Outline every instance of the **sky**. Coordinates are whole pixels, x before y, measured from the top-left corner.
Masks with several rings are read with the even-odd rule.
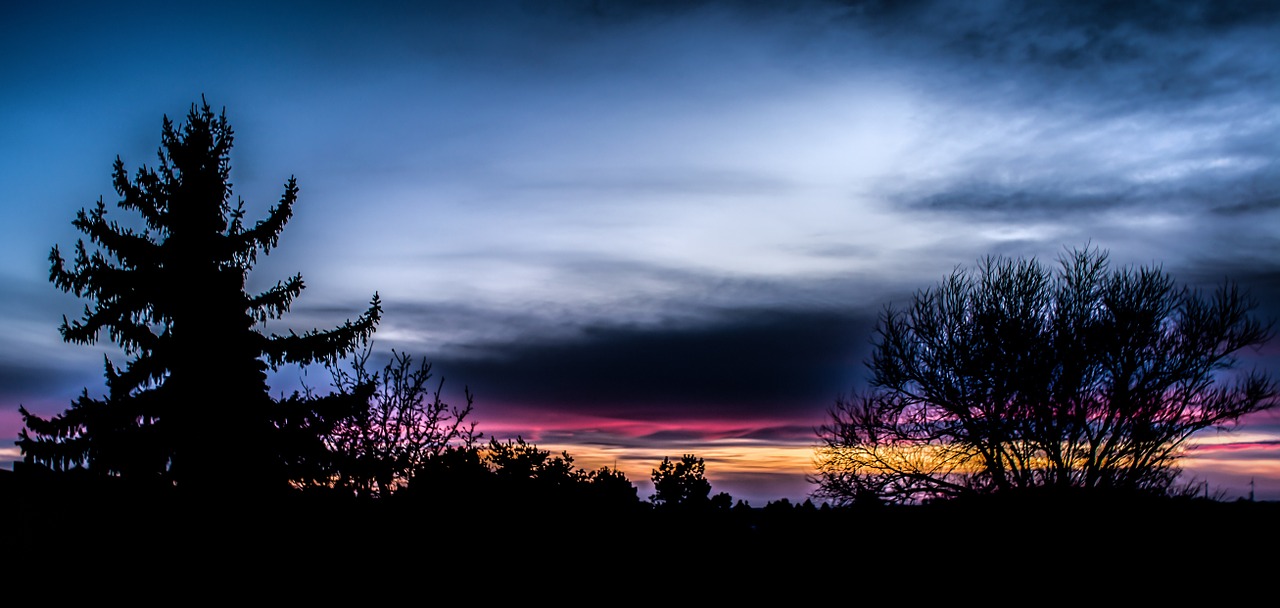
[[[103,354],[122,357],[108,341],[86,347],[62,343],[56,327],[86,304],[48,283],[50,248],[69,249],[81,235],[70,225],[78,209],[117,200],[109,178],[117,155],[129,170],[155,165],[163,116],[179,119],[202,98],[225,112],[237,136],[231,159],[233,190],[256,219],[278,200],[290,175],[298,179],[299,201],[278,245],[250,274],[250,287],[264,288],[299,271],[308,285],[287,317],[266,329],[328,329],[360,315],[376,291],[385,308],[372,348],[383,360],[394,350],[428,362],[454,404],[470,388],[478,430],[501,441],[519,437],[587,468],[617,467],[648,497],[650,472],[666,457],[701,456],[714,490],[758,506],[781,498],[806,500],[818,427],[837,398],[863,387],[876,314],[987,255],[1035,257],[1051,264],[1068,248],[1099,247],[1118,265],[1156,264],[1190,287],[1235,281],[1255,295],[1263,319],[1280,315],[1280,2],[1230,2],[661,1],[373,2],[5,2],[0,14],[0,468],[18,459],[19,404],[45,416],[60,412],[84,389],[101,396]],[[1205,433],[1182,466],[1224,496],[1280,500],[1280,411],[1247,417],[1231,434]],[[272,379],[274,390],[326,385],[325,370],[281,369]],[[1244,364],[1280,372],[1280,340],[1243,354]]]

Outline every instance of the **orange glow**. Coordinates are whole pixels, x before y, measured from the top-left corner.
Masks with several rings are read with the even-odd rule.
[[[557,454],[565,450],[573,457],[575,466],[590,471],[605,467],[622,472],[637,489],[637,496],[645,501],[652,492],[651,474],[661,463],[664,457],[678,459],[685,454],[693,454],[706,462],[706,478],[712,483],[712,494],[728,493],[736,500],[744,500],[755,506],[761,506],[770,501],[785,498],[793,502],[802,502],[813,488],[804,480],[812,471],[813,445],[774,445],[741,440],[708,440],[699,442],[689,442],[668,448],[643,448],[586,443],[540,443],[537,448]]]
[[[709,479],[716,473],[744,473],[794,471],[802,474],[810,470],[813,453],[813,446],[786,446],[755,444],[748,442],[710,440],[702,443],[686,443],[677,448],[666,449],[592,444],[538,444],[539,449],[550,450],[554,455],[566,450],[574,459],[575,465],[586,470],[594,470],[605,466],[623,471],[630,480],[648,479],[652,470],[657,468],[665,456],[676,459],[685,454],[693,454],[705,460]]]

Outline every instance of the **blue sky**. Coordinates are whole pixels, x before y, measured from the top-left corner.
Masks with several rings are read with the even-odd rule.
[[[298,177],[301,199],[276,251],[260,261],[253,277],[262,287],[300,271],[308,286],[280,327],[326,328],[358,315],[376,290],[387,309],[374,345],[425,357],[454,393],[472,388],[480,431],[568,450],[583,464],[619,465],[641,489],[663,456],[705,455],[714,487],[757,504],[780,496],[803,500],[805,456],[834,397],[859,385],[876,312],[987,254],[1055,257],[1066,248],[1092,245],[1108,250],[1116,264],[1159,264],[1184,283],[1209,286],[1229,277],[1255,292],[1267,317],[1280,310],[1280,63],[1280,4],[1272,2],[1011,3],[807,1],[785,4],[745,1],[294,3],[7,3],[0,7],[0,178],[4,184],[0,243],[0,461],[16,459],[17,405],[45,413],[61,411],[82,388],[102,392],[101,357],[113,347],[63,345],[56,325],[84,305],[48,284],[48,250],[75,243],[74,213],[102,198],[111,204],[110,166],[118,155],[130,169],[155,162],[162,115],[180,119],[200,97],[225,110],[238,136],[232,158],[234,190],[258,216],[280,197],[285,179]],[[1280,498],[1280,457],[1265,446],[1280,439],[1280,417],[1265,414],[1225,441],[1237,444],[1195,464],[1224,490]],[[1278,369],[1275,343],[1248,361]],[[283,390],[299,382],[301,370],[284,370],[276,380]],[[305,382],[323,385],[325,377],[312,369]]]

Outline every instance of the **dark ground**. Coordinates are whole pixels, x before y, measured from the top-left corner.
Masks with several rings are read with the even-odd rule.
[[[575,505],[475,505],[460,500],[364,501],[294,494],[270,500],[246,500],[224,495],[197,499],[103,487],[71,487],[23,481],[9,471],[1,471],[0,488],[9,580],[63,582],[148,580],[216,593],[249,587],[301,594],[352,593],[355,589],[428,585],[462,586],[470,592],[528,597],[539,589],[585,590],[612,586],[621,594],[639,584],[645,595],[685,580],[695,594],[732,591],[749,602],[755,589],[786,589],[842,597],[897,589],[902,600],[930,592],[1004,593],[1015,587],[1085,594],[1087,588],[1126,593],[1167,592],[1185,585],[1188,593],[1264,584],[1271,598],[1280,575],[1280,503],[1191,499],[1122,499],[1095,496],[994,498],[910,507],[810,509],[792,505],[704,512],[598,509]]]

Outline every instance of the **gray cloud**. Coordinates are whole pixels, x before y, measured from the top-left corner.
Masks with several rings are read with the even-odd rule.
[[[1150,210],[1191,216],[1209,213],[1227,216],[1246,216],[1270,213],[1280,206],[1280,185],[1271,166],[1241,173],[1215,174],[1211,171],[1193,171],[1177,178],[1155,182],[1125,182],[1114,179],[1110,185],[1106,179],[1081,181],[1063,179],[1014,184],[973,181],[945,185],[931,193],[895,195],[901,208],[978,217],[1032,218],[1039,217],[1076,221],[1101,211],[1141,211]]]
[[[1038,216],[1065,219],[1137,204],[1130,192],[1078,193],[1050,186],[1010,187],[987,183],[977,183],[969,185],[961,185],[945,191],[905,201],[907,207],[928,211],[953,213],[969,216],[976,214],[983,216],[1017,217]]]
[[[12,361],[0,361],[0,394],[10,399],[20,400],[45,397],[51,389],[58,389],[78,381],[84,380],[87,374],[80,370],[57,369],[35,361],[18,362]],[[76,394],[66,394],[66,400],[70,401]],[[16,410],[16,403],[11,406]]]
[[[679,195],[703,195],[710,194],[729,197],[781,197],[791,193],[797,184],[783,176],[771,176],[734,170],[695,169],[684,167],[668,168],[664,167],[647,174],[643,168],[633,168],[613,175],[597,173],[579,176],[563,176],[558,179],[536,178],[514,180],[510,187],[521,190],[547,190],[556,192],[599,197],[602,203],[616,199],[621,193],[626,199]]]
[[[788,310],[727,311],[718,320],[693,327],[643,327],[603,326],[586,328],[576,338],[512,343],[490,347],[497,356],[479,359],[435,358],[439,371],[471,386],[482,399],[500,404],[520,403],[529,408],[552,408],[559,412],[607,413],[617,407],[642,420],[675,420],[722,416],[752,418],[794,415],[799,409],[820,412],[861,378],[871,320],[852,314]]]

